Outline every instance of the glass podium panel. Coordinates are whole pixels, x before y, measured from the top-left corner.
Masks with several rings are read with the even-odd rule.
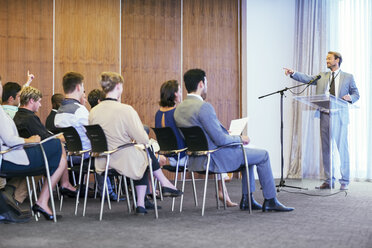
[[[302,127],[301,128],[301,159],[302,187],[310,190],[319,189],[319,186],[326,186],[322,183],[327,183],[326,189],[339,188],[339,180],[348,180],[349,176],[349,163],[348,140],[347,136],[349,119],[349,103],[332,95],[317,95],[313,96],[306,96],[294,97],[295,100],[300,102]]]

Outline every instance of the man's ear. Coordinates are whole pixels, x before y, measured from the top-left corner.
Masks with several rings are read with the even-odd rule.
[[[205,88],[204,87],[204,84],[202,80],[198,83],[198,88],[201,89]]]

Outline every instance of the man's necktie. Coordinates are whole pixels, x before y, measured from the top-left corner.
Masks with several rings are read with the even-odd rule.
[[[330,94],[334,95],[335,97],[335,81],[334,72],[332,72],[332,77],[330,85],[330,91],[329,89]]]

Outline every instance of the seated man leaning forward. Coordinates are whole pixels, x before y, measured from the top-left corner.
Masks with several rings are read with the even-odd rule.
[[[186,89],[188,93],[187,97],[176,109],[174,115],[177,127],[186,127],[197,126],[201,127],[206,135],[210,149],[215,149],[220,146],[238,142],[249,143],[249,138],[246,136],[231,136],[218,120],[214,109],[210,103],[205,102],[207,91],[207,80],[205,72],[199,69],[194,69],[187,71],[184,75],[184,80]],[[248,197],[251,197],[252,203],[252,209],[266,211],[292,211],[294,208],[284,206],[276,199],[276,190],[270,164],[269,156],[266,150],[259,149],[245,148],[249,165],[250,183],[251,192],[255,191],[255,183],[253,169],[253,165],[256,165],[259,178],[263,192],[264,202],[262,206],[255,201],[252,194],[248,196],[247,188],[246,171],[242,171],[242,190],[243,194],[240,204],[240,210],[249,210],[249,201]],[[212,154],[211,157],[210,171],[223,173],[222,172],[234,171],[239,168],[244,162],[243,152],[239,146],[224,148]],[[189,160],[189,168],[195,171],[200,171],[205,170],[206,164],[192,157]]]
[[[99,104],[92,109],[89,116],[89,124],[99,124],[102,128],[106,136],[109,149],[113,149],[121,145],[135,141],[140,144],[149,144],[149,138],[137,113],[131,106],[121,103],[121,95],[123,91],[123,78],[120,74],[113,72],[103,72],[100,76],[100,83],[104,92],[106,93],[106,98]],[[110,161],[110,168],[114,169],[119,173],[134,179],[135,187],[137,195],[137,205],[136,214],[147,214],[144,201],[147,187],[148,175],[148,164],[146,152],[142,149],[133,146],[118,151],[112,154]],[[183,193],[175,188],[164,175],[154,154],[150,152],[152,161],[153,175],[159,180],[162,185],[163,196],[179,196]],[[95,163],[97,172],[102,172],[105,170],[106,158],[98,158]]]

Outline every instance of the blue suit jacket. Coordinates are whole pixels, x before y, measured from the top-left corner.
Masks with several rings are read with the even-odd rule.
[[[356,102],[359,98],[359,92],[356,86],[354,78],[352,74],[347,73],[340,70],[339,81],[338,93],[339,99],[348,94],[351,96],[351,103]],[[316,95],[326,94],[328,87],[328,83],[330,82],[331,72],[330,71],[326,72],[320,72],[321,77],[316,83]],[[303,73],[297,72],[290,77],[295,80],[304,83],[306,83],[315,78],[317,76],[311,76]],[[344,123],[349,123],[349,117],[347,109],[342,113],[342,119]]]
[[[174,115],[177,127],[185,127],[200,126],[206,135],[208,141],[209,149],[215,149],[221,146],[232,143],[241,142],[240,136],[231,136],[218,120],[214,109],[212,105],[192,95],[188,95],[186,99],[176,108]],[[243,160],[243,153],[240,146],[236,146],[234,147],[224,148],[212,154],[211,157],[210,171],[221,173],[235,170],[239,168]],[[193,157],[189,158],[189,168],[194,171],[202,171],[206,169],[206,156],[201,157]]]

